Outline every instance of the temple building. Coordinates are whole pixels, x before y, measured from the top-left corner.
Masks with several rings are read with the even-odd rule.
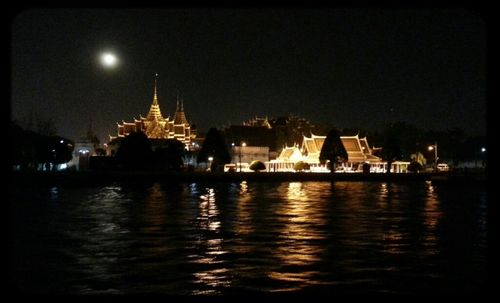
[[[172,120],[169,116],[165,118],[162,114],[158,101],[157,86],[157,78],[158,74],[156,74],[154,89],[153,100],[149,112],[145,118],[141,114],[139,119],[134,118],[134,122],[127,122],[117,123],[117,136],[110,136],[110,142],[116,139],[125,137],[132,132],[143,131],[149,139],[176,139],[184,143],[187,149],[190,149],[192,139],[196,138],[196,130],[191,128],[184,111],[183,100],[179,100],[177,95],[177,107]]]
[[[301,142],[304,133],[317,132],[315,131],[323,132],[323,129],[314,125],[308,120],[292,114],[277,118],[259,117],[255,117],[244,122],[240,125],[231,125],[224,127],[223,132],[227,144],[236,149],[244,143],[246,146],[263,147],[268,147],[269,153],[268,158],[272,160],[276,159],[284,145],[290,146],[297,142]],[[250,150],[247,148],[243,148],[243,153]],[[249,154],[245,159],[252,156]]]
[[[284,147],[277,159],[269,161],[266,165],[269,171],[294,171],[294,164],[301,161],[308,163],[311,171],[320,172],[325,172],[329,171],[325,165],[321,164],[319,158],[326,136],[318,136],[311,134],[310,137],[303,136],[302,144],[300,150],[297,145],[290,147]],[[341,141],[348,155],[348,160],[337,167],[337,171],[350,172],[361,172],[363,163],[370,163],[370,172],[385,172],[387,169],[387,163],[373,153],[381,148],[370,148],[366,137],[360,139],[358,135],[354,136],[340,136]],[[392,163],[391,171],[399,173],[407,171],[408,162],[397,161]]]
[[[271,129],[272,128],[267,117],[263,118],[259,117],[256,117],[254,118],[242,123],[244,126],[263,127],[267,129]]]

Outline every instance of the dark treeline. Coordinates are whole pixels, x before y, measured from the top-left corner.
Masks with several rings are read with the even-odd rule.
[[[257,127],[250,127],[244,131],[245,126],[227,127],[222,131],[228,144],[244,141],[251,145],[260,146],[269,146],[270,150],[279,153],[284,146],[301,145],[303,136],[319,135],[326,136],[330,130],[337,128],[340,136],[352,136],[358,134],[360,138],[367,137],[370,147],[385,147],[391,149],[392,153],[377,154],[383,158],[395,160],[411,161],[413,155],[421,155],[430,162],[434,162],[434,152],[428,149],[430,145],[438,145],[438,161],[457,166],[460,162],[486,160],[486,152],[481,152],[481,148],[486,146],[486,136],[471,136],[462,129],[458,127],[436,130],[430,130],[418,128],[406,122],[400,121],[389,123],[380,129],[350,128],[342,128],[332,123],[320,123],[306,119],[295,114],[291,114],[287,116],[265,119],[272,129],[264,129]],[[244,125],[257,126],[261,125],[257,119],[247,121]]]
[[[410,160],[412,154],[421,153],[424,157],[430,161],[434,161],[434,152],[428,150],[428,147],[437,143],[438,147],[438,154],[439,162],[445,162],[455,166],[461,162],[481,160],[486,160],[486,153],[481,151],[481,148],[486,147],[487,141],[486,136],[469,136],[461,129],[457,127],[445,130],[428,130],[420,129],[412,125],[405,122],[396,122],[388,125],[383,130],[343,129],[340,135],[354,135],[359,134],[360,137],[367,137],[371,146],[382,147],[387,144],[387,136],[398,138],[398,144],[401,151],[403,160]]]
[[[444,162],[454,166],[467,161],[481,161],[485,164],[487,153],[481,149],[486,147],[486,136],[468,136],[461,128],[454,128],[446,130],[423,130],[404,122],[397,122],[388,125],[381,130],[349,129],[339,129],[338,134],[342,136],[350,136],[358,134],[361,138],[367,136],[370,147],[382,147],[381,157],[388,161],[401,160],[410,161],[413,155],[421,154],[430,163],[434,162],[434,152],[428,149],[430,145],[438,144],[438,162]],[[102,157],[94,160],[103,162],[96,167],[132,170],[144,169],[151,170],[170,170],[177,171],[185,169],[183,160],[187,157],[196,157],[198,162],[210,162],[213,170],[217,167],[230,162],[230,156],[227,149],[229,142],[218,130],[212,129],[207,133],[205,142],[201,150],[195,153],[185,150],[182,143],[174,139],[166,140],[159,147],[157,142],[153,151],[151,143],[143,133],[136,133],[120,140],[120,147],[114,157]],[[18,166],[20,170],[42,170],[55,169],[55,165],[69,162],[72,158],[74,143],[66,138],[54,135],[54,131],[43,133],[21,127],[18,123],[11,121],[11,161],[13,166]],[[297,134],[309,135],[313,132],[304,134],[298,126],[296,131],[282,131],[280,136],[276,136],[276,144],[286,142],[296,142]],[[316,129],[314,135],[326,135],[327,125]],[[384,154],[384,150],[389,151],[395,151],[391,155]],[[212,161],[207,160],[211,157]]]
[[[42,134],[31,130],[27,130],[18,125],[17,123],[12,121],[10,125],[11,142],[11,165],[18,166],[20,170],[55,170],[57,164],[61,164],[69,162],[72,158],[72,153],[74,148],[74,144],[71,140],[55,135]]]
[[[210,171],[213,172],[217,170],[217,168],[221,167],[225,164],[230,163],[231,159],[226,140],[220,132],[215,128],[210,128],[207,134],[204,142],[202,147],[197,156],[197,163],[210,162],[210,166]],[[209,158],[213,160],[210,161]]]
[[[175,139],[168,139],[163,142],[153,150],[151,142],[143,132],[134,132],[121,140],[120,145],[113,160],[111,164],[107,163],[107,168],[129,170],[144,170],[179,171],[184,168],[184,164],[183,157],[185,157],[187,152],[184,147],[183,143]]]

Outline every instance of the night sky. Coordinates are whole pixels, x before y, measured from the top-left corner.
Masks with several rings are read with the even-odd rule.
[[[116,135],[116,122],[127,121],[147,115],[152,100],[154,75],[159,74],[158,87],[159,101],[163,116],[174,116],[177,91],[182,95],[187,119],[203,131],[232,123],[237,124],[256,116],[272,117],[294,113],[311,120],[334,125],[340,128],[382,128],[388,121],[404,121],[424,129],[445,130],[456,126],[464,129],[470,135],[486,134],[486,26],[480,16],[473,11],[458,9],[305,8],[265,9],[177,8],[148,10],[58,9],[39,9],[25,11],[16,16],[11,24],[11,106],[13,119],[21,119],[33,111],[44,119],[55,118],[59,135],[75,140],[84,135],[90,123],[103,143],[107,142],[108,134]],[[119,58],[119,66],[108,70],[99,64],[99,53],[107,50],[115,52]]]

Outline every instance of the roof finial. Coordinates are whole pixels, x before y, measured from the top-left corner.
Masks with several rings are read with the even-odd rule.
[[[157,97],[157,83],[158,73],[156,73],[155,76],[154,94],[153,104],[157,105],[158,104]]]
[[[179,95],[179,91],[177,88],[176,92],[177,90],[176,108],[176,112],[179,111],[180,106]]]

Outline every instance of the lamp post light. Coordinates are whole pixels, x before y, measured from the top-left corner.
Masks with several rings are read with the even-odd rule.
[[[481,153],[482,167],[485,167],[486,165],[486,153],[487,149],[485,147],[481,147]]]
[[[241,164],[241,159],[242,147],[245,147],[246,145],[245,141],[244,143],[243,141],[240,145],[239,152],[239,170],[241,173],[242,169]]]
[[[438,153],[438,146],[436,141],[434,145],[430,145],[428,148],[429,152],[431,150],[434,150],[434,171],[437,172]]]
[[[236,162],[235,159],[235,143],[233,142],[231,143],[232,153],[232,163],[233,161]]]
[[[209,156],[208,159],[210,163],[210,172],[212,172],[212,165],[213,157],[211,156]]]

